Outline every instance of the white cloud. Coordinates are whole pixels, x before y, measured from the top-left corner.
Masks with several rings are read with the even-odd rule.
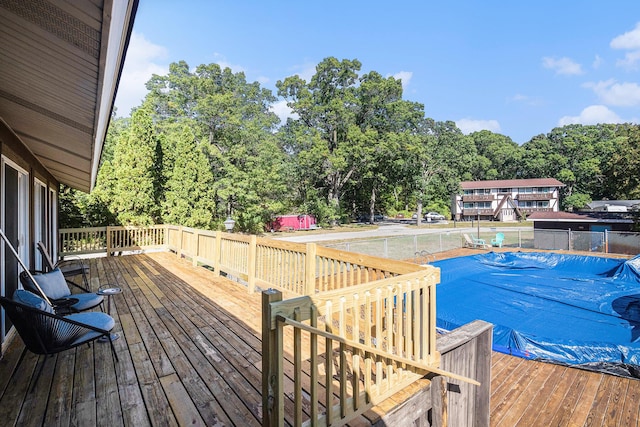
[[[616,65],[629,70],[636,70],[640,61],[640,21],[634,29],[614,38],[610,43],[610,47],[614,49],[626,50],[630,51],[625,54],[625,58],[617,60]]]
[[[640,49],[640,21],[634,29],[621,35],[614,38],[610,43],[611,48],[616,49],[635,50]]]
[[[233,64],[227,61],[225,56],[219,53],[215,52],[213,55],[214,60],[213,62],[219,65],[222,70],[226,68],[231,69],[233,73],[237,73],[241,72],[246,74],[247,70],[242,66],[237,64]]]
[[[596,55],[592,64],[592,66],[594,69],[598,69],[604,62],[604,60],[598,55]]]
[[[526,95],[521,94],[517,94],[507,100],[508,103],[512,102],[519,103],[531,106],[540,106],[544,104],[544,101],[539,97],[533,97]]]
[[[407,91],[406,90],[409,84],[413,74],[412,72],[405,71],[401,71],[397,73],[392,76],[396,79],[397,79],[401,80],[403,91]]]
[[[561,118],[558,123],[558,126],[563,126],[571,124],[594,125],[604,123],[621,123],[625,122],[614,112],[610,110],[604,105],[592,105],[582,110],[579,116],[565,116]]]
[[[169,69],[167,64],[160,64],[158,60],[166,59],[168,55],[166,48],[156,45],[145,39],[144,35],[133,31],[131,37],[119,86],[115,104],[118,110],[118,115],[123,116],[128,116],[132,108],[139,106],[147,93],[145,85],[153,74],[163,75],[168,73]]]
[[[596,83],[590,82],[584,84],[584,87],[592,89],[604,104],[608,105],[629,107],[632,106],[640,105],[640,86],[636,83],[617,83],[613,78],[605,81],[601,81]]]
[[[555,70],[556,74],[565,75],[578,75],[583,74],[582,66],[571,59],[566,57],[559,58],[545,57],[542,60],[542,64],[544,68]]]
[[[312,64],[306,64],[302,69],[302,71],[296,73],[299,77],[308,83],[316,73],[316,65]]]
[[[465,118],[465,119],[456,120],[455,122],[457,127],[461,130],[463,134],[467,135],[474,132],[484,130],[488,130],[492,132],[497,133],[501,130],[498,120],[477,120]]]
[[[624,59],[620,59],[616,61],[616,65],[631,71],[638,69],[638,65],[640,62],[640,50],[626,53]]]
[[[287,106],[287,100],[280,100],[271,105],[269,109],[277,115],[280,119],[282,124],[286,123],[286,119],[290,117],[294,119],[299,118],[297,114],[293,113],[291,108]]]

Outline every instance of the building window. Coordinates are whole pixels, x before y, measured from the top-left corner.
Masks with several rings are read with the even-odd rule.
[[[499,191],[499,193],[511,193],[511,189],[509,188],[500,188]]]

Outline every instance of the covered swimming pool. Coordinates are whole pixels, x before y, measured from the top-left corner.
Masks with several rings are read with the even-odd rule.
[[[534,358],[610,371],[623,369],[623,374],[637,375],[636,365],[640,365],[640,256],[629,260],[586,256],[531,252],[490,253],[449,259],[432,263],[441,269],[441,282],[437,288],[437,327],[443,330],[451,330],[476,319],[481,319],[494,324],[494,350],[528,358]]]

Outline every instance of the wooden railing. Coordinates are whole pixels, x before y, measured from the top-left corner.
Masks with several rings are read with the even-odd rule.
[[[441,375],[478,385],[477,381],[439,369],[440,355],[436,349],[435,314],[435,285],[439,278],[439,270],[430,267],[426,272],[416,272],[332,291],[281,301],[281,293],[273,290],[263,292],[263,355],[268,354],[275,357],[263,358],[263,400],[265,408],[263,425],[278,425],[278,420],[284,419],[284,396],[294,395],[294,425],[343,425],[405,387],[428,374]],[[293,351],[293,382],[285,383],[282,363],[285,348]]]
[[[157,248],[174,252],[177,257],[190,259],[193,264],[211,267],[216,275],[222,274],[247,284],[250,293],[260,286],[269,296],[263,308],[263,389],[264,425],[273,425],[274,420],[283,420],[284,392],[294,395],[295,424],[300,425],[306,419],[311,425],[344,423],[428,373],[440,374],[477,384],[474,380],[439,370],[440,356],[436,349],[435,306],[435,287],[439,280],[439,269],[307,244],[292,243],[254,236],[167,225],[141,228],[123,227],[83,230],[60,230],[60,254],[103,252],[109,254]],[[290,351],[295,362],[293,388],[284,389],[282,364],[285,348]],[[282,301],[282,292],[293,299]]]

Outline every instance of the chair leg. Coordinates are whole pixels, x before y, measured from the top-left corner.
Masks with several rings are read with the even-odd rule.
[[[115,358],[116,362],[119,362],[119,360],[113,344],[113,341],[111,337],[111,333],[108,334],[109,341],[113,355]]]

